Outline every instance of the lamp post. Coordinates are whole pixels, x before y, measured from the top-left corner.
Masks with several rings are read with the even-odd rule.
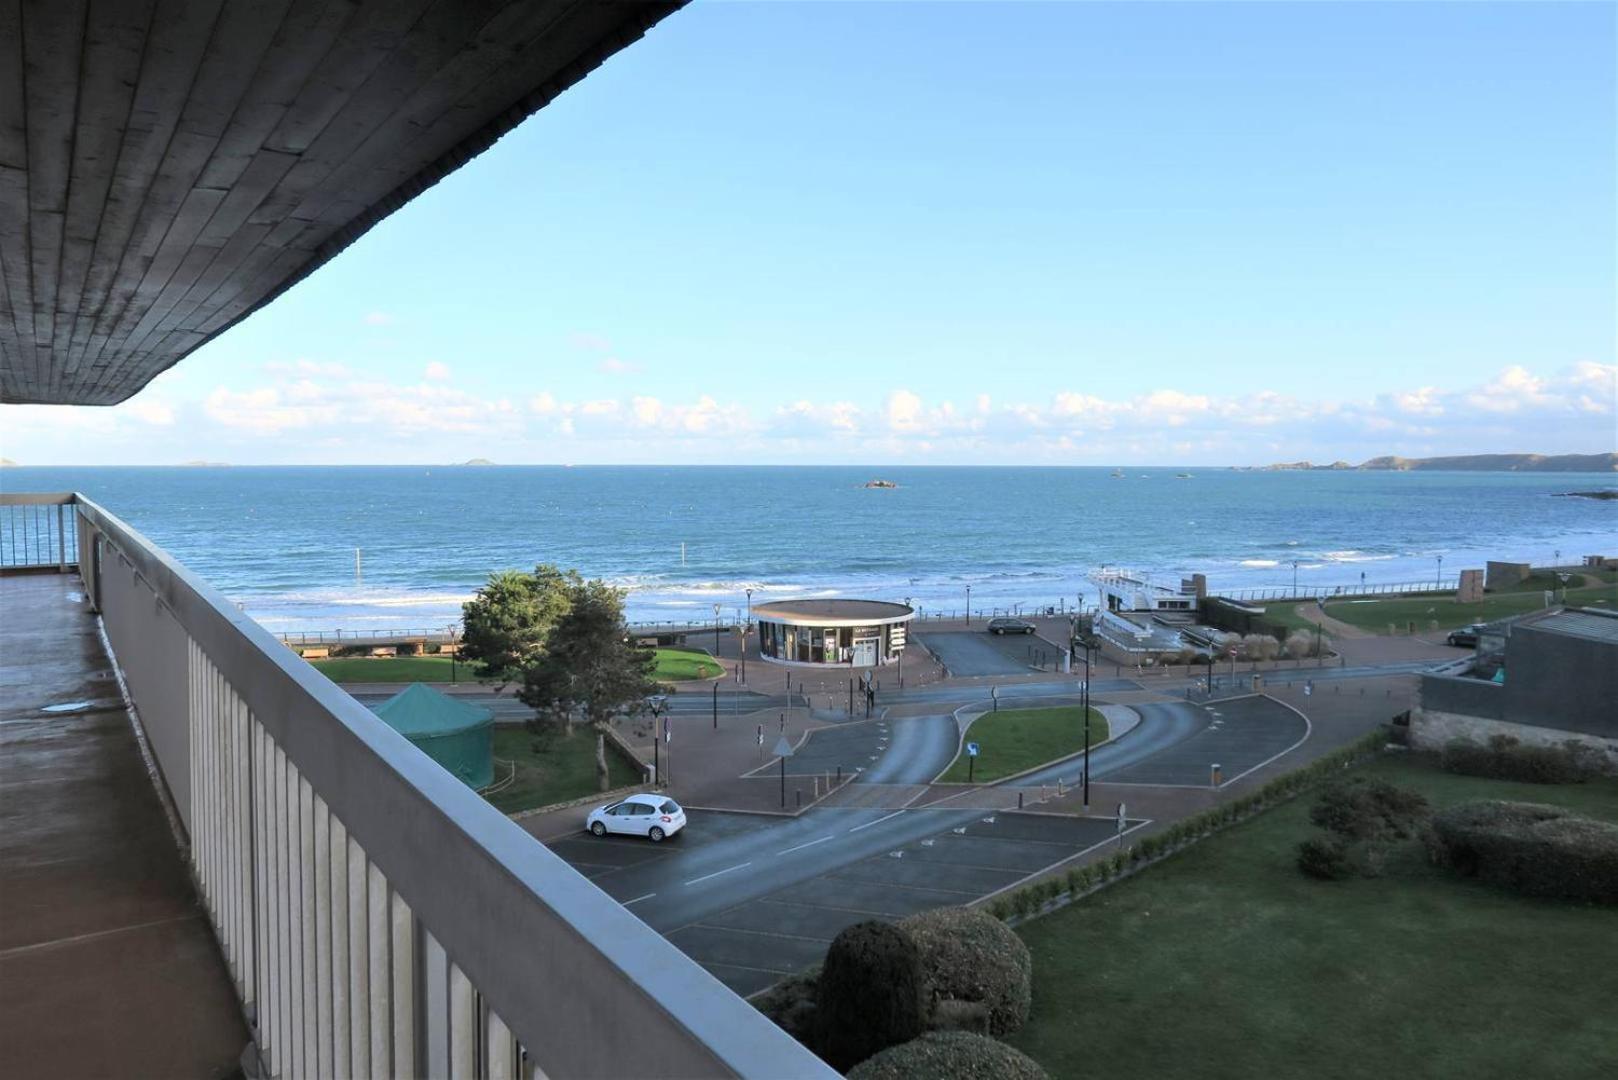
[[[750,629],[750,621],[743,623],[739,633],[740,649],[740,681],[745,685],[746,677],[745,665],[748,633]]]
[[[751,588],[745,589],[746,599],[746,624],[750,626],[751,622],[751,595],[754,590]]]
[[[1292,590],[1293,597],[1296,598],[1298,589],[1298,582],[1297,577],[1299,560],[1293,559],[1292,564],[1294,575]]]
[[[651,708],[653,720],[654,764],[654,779],[658,786],[663,786],[665,782],[659,749],[659,745],[661,741],[661,730],[662,718],[668,702],[666,695],[655,695],[647,700]]]
[[[713,607],[715,622],[715,632],[714,647],[715,657],[718,654],[720,641],[720,623],[721,605],[716,602]]]
[[[451,623],[447,628],[450,639],[450,651],[452,666],[452,683],[457,682],[457,652],[455,634],[455,624]]]
[[[1436,556],[1437,564],[1437,579],[1435,584],[1435,588],[1442,589],[1442,565],[1443,557],[1441,553]]]
[[[965,586],[966,596],[966,612],[965,625],[969,627],[970,623],[971,607],[970,608],[971,585],[969,584]]]
[[[1081,697],[1084,720],[1084,756],[1082,786],[1082,801],[1085,812],[1089,809],[1090,797],[1090,680],[1091,676],[1090,647],[1087,641],[1084,646],[1085,656],[1085,678]]]

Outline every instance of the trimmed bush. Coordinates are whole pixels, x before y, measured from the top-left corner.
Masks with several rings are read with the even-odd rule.
[[[928,1033],[915,1040],[884,1050],[847,1073],[848,1080],[1027,1080],[1049,1080],[1047,1073],[1033,1060],[1012,1047],[991,1038],[962,1031]]]
[[[1347,782],[1332,782],[1320,795],[1310,814],[1313,823],[1349,841],[1382,842],[1413,837],[1429,813],[1427,801],[1420,794],[1404,790],[1382,780],[1357,779]]]
[[[1570,741],[1559,746],[1524,745],[1511,736],[1496,735],[1485,745],[1463,740],[1455,740],[1446,745],[1440,756],[1441,768],[1453,773],[1503,780],[1547,784],[1581,783],[1597,774],[1592,751],[1576,742]]]
[[[930,910],[907,918],[898,925],[916,943],[934,1010],[945,1001],[983,1004],[988,1010],[988,1033],[1001,1036],[1014,1032],[1026,1021],[1031,1003],[1031,957],[1026,945],[1013,931],[987,913],[973,909],[955,907]]]
[[[814,965],[797,974],[791,976],[762,993],[752,1002],[756,1008],[802,1044],[813,1048],[816,1036],[816,1004],[820,971],[820,965]]]
[[[897,926],[868,920],[843,929],[832,942],[821,971],[816,1002],[817,1026],[816,1051],[831,1065],[842,1072],[880,1050],[912,1039],[924,1030],[925,988],[920,953],[911,937]]]
[[[1296,859],[1299,870],[1308,876],[1322,880],[1345,880],[1358,875],[1358,870],[1350,852],[1348,843],[1337,835],[1311,837],[1298,845]]]
[[[1434,815],[1427,839],[1428,851],[1436,864],[1525,895],[1618,905],[1618,825],[1577,816],[1564,808],[1542,804],[1488,800],[1458,804]]]

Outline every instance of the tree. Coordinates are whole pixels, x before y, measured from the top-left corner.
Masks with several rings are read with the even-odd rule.
[[[581,582],[576,571],[564,572],[554,565],[541,564],[531,573],[514,570],[496,572],[463,609],[462,656],[472,663],[478,677],[495,683],[497,690],[522,681],[525,671],[543,656],[551,630],[568,611],[573,589]]]
[[[660,688],[650,675],[655,667],[655,652],[632,641],[623,617],[623,592],[599,580],[581,581],[575,576],[566,585],[569,602],[566,612],[555,622],[538,657],[523,668],[523,685],[517,696],[541,715],[558,721],[569,734],[576,714],[581,712],[591,724],[602,725],[623,708],[641,703]]]

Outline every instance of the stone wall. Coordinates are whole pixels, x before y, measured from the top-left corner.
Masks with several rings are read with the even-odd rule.
[[[1486,565],[1485,588],[1492,591],[1511,588],[1519,584],[1531,574],[1531,564],[1489,560]]]
[[[1468,569],[1461,572],[1456,599],[1460,603],[1477,603],[1484,599],[1485,584],[1483,571],[1475,569]]]
[[[1493,736],[1502,735],[1518,739],[1523,745],[1561,746],[1569,742],[1575,742],[1599,752],[1605,764],[1604,771],[1611,775],[1618,775],[1618,739],[1515,723],[1418,707],[1410,713],[1409,744],[1416,749],[1438,751],[1451,741],[1462,740],[1485,745]]]

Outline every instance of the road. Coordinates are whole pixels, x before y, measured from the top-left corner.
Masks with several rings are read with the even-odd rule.
[[[1073,857],[1117,835],[1112,820],[961,807],[945,801],[901,809],[821,806],[795,818],[693,811],[687,832],[660,846],[626,838],[595,838],[579,833],[550,838],[550,847],[739,992],[752,993],[820,957],[838,928],[867,917],[893,918],[935,906],[966,903]],[[1128,734],[1091,752],[1091,778],[1122,777],[1199,738],[1223,737],[1218,749],[1232,776],[1298,733],[1298,714],[1266,698],[1247,698],[1242,717],[1225,720],[1227,705],[1178,702],[1140,705],[1141,723]],[[860,783],[925,784],[955,753],[954,718],[937,715],[891,719],[889,748]],[[1072,761],[1038,771],[1018,782],[1029,787],[1075,782],[1081,765]]]

